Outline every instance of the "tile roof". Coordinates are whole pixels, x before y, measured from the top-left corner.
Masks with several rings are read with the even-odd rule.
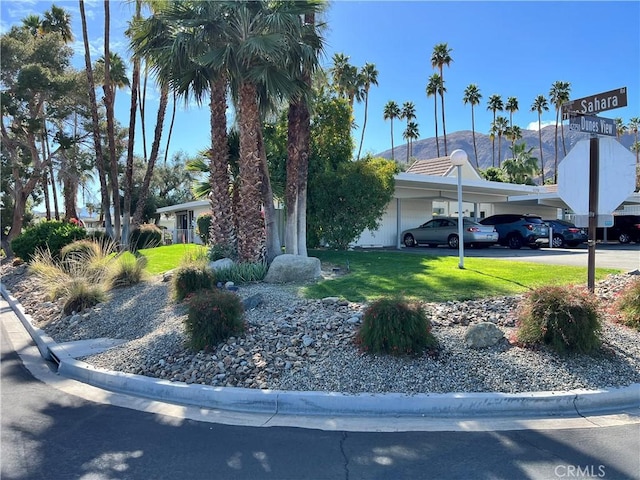
[[[434,159],[417,160],[405,171],[408,173],[438,176],[447,176],[449,172],[453,169],[449,156],[443,156],[445,157],[432,158]]]

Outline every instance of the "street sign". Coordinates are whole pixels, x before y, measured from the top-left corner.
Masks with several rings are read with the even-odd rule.
[[[627,106],[627,87],[622,87],[617,89],[569,101],[562,104],[562,117],[564,121],[569,118],[571,114],[586,115],[592,115],[604,111]]]
[[[601,135],[617,136],[617,130],[615,120],[611,119],[587,115],[579,115],[575,116],[571,116],[570,121],[569,130]]]
[[[608,137],[601,137],[599,143],[598,193],[597,214],[610,214],[635,191],[635,156],[615,139]],[[589,215],[589,171],[590,139],[585,139],[578,142],[558,166],[558,194],[567,205],[578,215]]]

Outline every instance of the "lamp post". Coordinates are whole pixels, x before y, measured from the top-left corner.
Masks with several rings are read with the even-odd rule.
[[[468,157],[465,151],[460,149],[457,149],[450,153],[450,160],[452,164],[457,167],[457,186],[458,208],[458,230],[459,252],[459,268],[464,270],[464,236],[463,238],[464,227],[463,222],[464,218],[462,206],[462,189],[461,168],[467,161]]]

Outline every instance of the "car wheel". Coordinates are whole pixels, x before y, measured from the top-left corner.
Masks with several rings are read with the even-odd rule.
[[[508,244],[509,248],[514,249],[520,249],[522,246],[522,241],[521,237],[517,234],[510,234],[508,238]]]
[[[629,243],[631,239],[629,234],[625,233],[620,233],[618,237],[618,241],[623,244]]]
[[[565,245],[564,238],[560,235],[554,235],[552,241],[552,247],[557,248],[563,247]]]
[[[415,239],[414,239],[413,235],[409,234],[408,234],[404,236],[403,242],[406,247],[415,247],[416,245]]]
[[[447,242],[449,247],[452,249],[458,249],[459,247],[459,240],[457,235],[450,235]]]

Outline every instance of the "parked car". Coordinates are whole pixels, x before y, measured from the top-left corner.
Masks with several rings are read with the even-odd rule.
[[[575,247],[588,240],[588,235],[586,229],[576,227],[573,223],[563,220],[557,219],[543,220],[552,230],[552,242],[551,246],[557,248],[566,246],[571,247]]]
[[[607,229],[607,240],[616,240],[622,244],[632,242],[640,243],[640,215],[613,215],[613,226]],[[598,228],[596,232],[596,238],[600,240],[604,239],[604,228]]]
[[[541,217],[535,215],[525,214],[498,214],[483,219],[479,222],[484,225],[493,225],[498,233],[499,237],[498,243],[504,246],[508,246],[513,249],[520,249],[523,245],[535,249],[548,244],[549,227],[543,221]]]
[[[426,244],[431,247],[435,247],[439,245],[445,244],[454,249],[459,248],[458,224],[458,218],[448,218],[439,217],[428,221],[416,228],[405,230],[402,234],[402,239],[405,246],[412,247],[422,244]],[[464,244],[472,245],[478,248],[495,244],[498,240],[498,234],[493,226],[487,225],[482,225],[470,219],[465,218],[463,222],[463,236]]]

